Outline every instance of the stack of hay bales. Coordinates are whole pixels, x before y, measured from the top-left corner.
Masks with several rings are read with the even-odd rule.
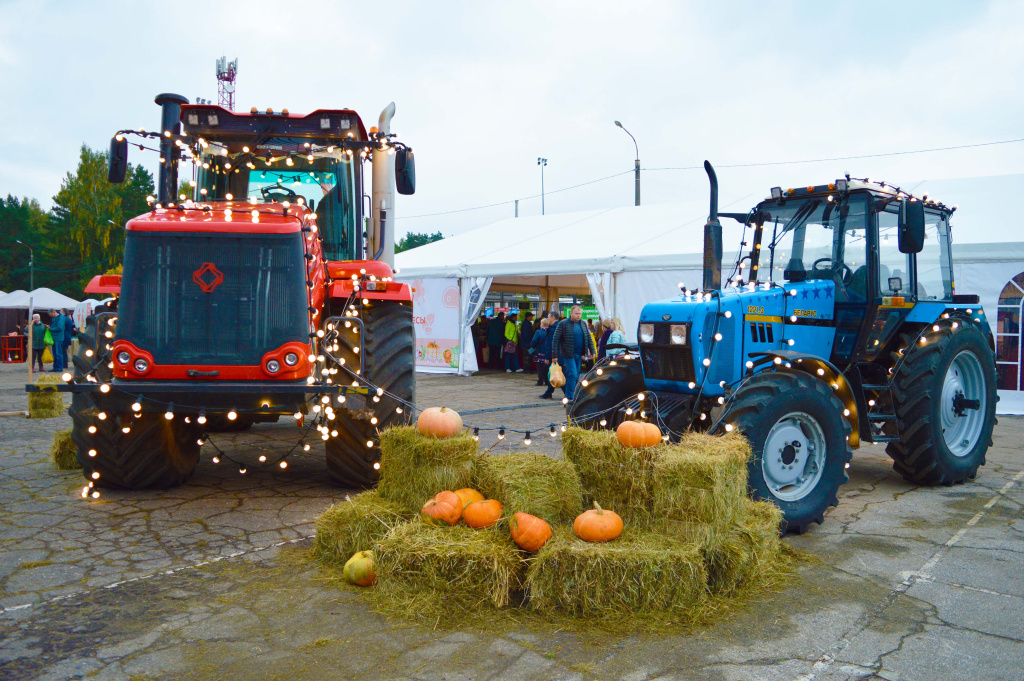
[[[785,568],[778,532],[782,513],[770,504],[750,501],[746,496],[749,447],[741,436],[685,435],[679,444],[640,449],[621,448],[613,432],[569,428],[563,435],[564,461],[528,451],[478,457],[475,440],[465,435],[445,440],[421,436],[411,427],[387,429],[382,433],[379,489],[359,495],[326,511],[318,522],[316,554],[327,563],[340,566],[353,552],[373,549],[378,578],[372,592],[377,607],[385,612],[429,614],[508,607],[528,599],[529,607],[543,616],[581,618],[666,614],[677,622],[697,622],[716,610],[716,603],[759,586],[772,585]],[[535,555],[525,554],[511,541],[507,519],[486,530],[428,525],[418,515],[421,505],[440,491],[472,487],[504,504],[506,518],[522,511],[549,521],[554,536]],[[588,543],[577,538],[570,527],[576,516],[595,501],[621,515],[626,527],[621,537],[607,543]]]
[[[44,391],[28,393],[28,418],[51,418],[61,416],[65,409],[62,394],[53,389]],[[55,385],[64,383],[59,374],[44,373],[35,381],[35,385]]]
[[[622,515],[626,529],[620,538],[606,544],[588,544],[578,540],[569,532],[557,532],[531,563],[525,586],[533,608],[576,616],[600,613],[670,612],[688,621],[699,617],[710,598],[734,596],[744,589],[772,583],[784,569],[779,538],[780,510],[773,505],[747,499],[747,464],[750,454],[748,442],[740,435],[716,436],[686,433],[678,444],[639,449],[621,448],[613,432],[569,428],[562,438],[565,457],[575,465],[583,485],[584,497]]]

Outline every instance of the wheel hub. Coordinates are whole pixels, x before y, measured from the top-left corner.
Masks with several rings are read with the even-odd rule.
[[[964,350],[954,357],[947,370],[943,382],[940,406],[940,416],[942,433],[946,445],[952,454],[958,457],[967,456],[973,450],[981,436],[986,416],[986,385],[984,373],[980,360],[972,351]]]
[[[773,495],[782,501],[796,501],[803,498],[813,490],[822,475],[826,450],[824,431],[815,419],[804,412],[793,412],[777,421],[767,436],[762,453],[762,467],[765,481]]]

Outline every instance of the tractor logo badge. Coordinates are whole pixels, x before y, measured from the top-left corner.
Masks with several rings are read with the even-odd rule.
[[[223,282],[224,278],[223,274],[213,263],[207,262],[202,264],[200,268],[193,273],[193,280],[200,288],[205,293],[211,293]]]

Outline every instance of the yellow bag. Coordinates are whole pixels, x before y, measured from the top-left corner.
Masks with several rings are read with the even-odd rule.
[[[50,349],[52,346],[46,344],[42,357],[44,363],[53,363],[53,356]]]
[[[557,361],[553,361],[549,370],[549,381],[552,387],[557,388],[564,386],[566,381],[563,371]]]

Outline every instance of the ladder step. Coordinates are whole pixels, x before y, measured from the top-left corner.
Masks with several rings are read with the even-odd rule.
[[[862,388],[865,390],[880,391],[887,391],[892,387],[889,385],[880,385],[866,384],[862,384]]]
[[[868,421],[891,421],[896,419],[896,415],[892,414],[870,413],[866,416]]]
[[[895,442],[900,440],[900,438],[896,437],[880,435],[873,435],[871,439],[872,443],[880,443]]]

